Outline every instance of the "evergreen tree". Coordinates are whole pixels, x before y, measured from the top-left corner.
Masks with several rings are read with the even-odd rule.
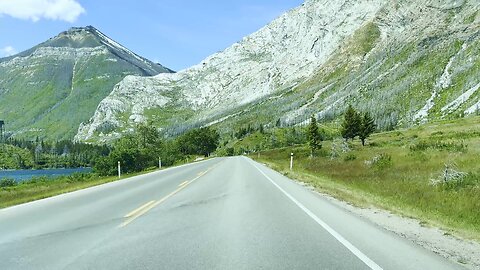
[[[276,122],[275,126],[277,127],[281,127],[281,119],[278,119]]]
[[[361,117],[359,113],[352,107],[354,106],[349,105],[345,113],[344,120],[341,127],[341,133],[342,137],[346,139],[346,140],[351,139],[353,140],[355,137],[359,135],[361,124]]]
[[[322,145],[321,143],[323,139],[321,135],[318,127],[316,118],[312,115],[310,123],[307,132],[307,137],[308,143],[310,147],[312,158],[314,155],[316,150],[321,149]]]
[[[264,134],[264,128],[263,124],[260,124],[259,129],[258,129],[261,134]]]
[[[361,120],[361,124],[359,133],[359,137],[362,142],[362,145],[365,146],[365,141],[376,129],[376,125],[373,118],[371,116],[367,111],[366,113],[364,113],[362,118]]]

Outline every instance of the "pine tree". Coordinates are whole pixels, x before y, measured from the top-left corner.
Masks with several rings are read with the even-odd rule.
[[[345,113],[344,120],[341,127],[341,133],[342,137],[346,139],[346,140],[351,139],[353,140],[355,137],[359,135],[361,124],[361,117],[359,113],[352,107],[354,106],[349,105]]]
[[[281,119],[278,119],[276,122],[276,127],[281,127]]]
[[[323,139],[321,135],[318,127],[316,118],[312,115],[310,123],[308,128],[307,135],[308,144],[309,144],[311,151],[311,156],[313,157],[315,153],[316,150],[321,149],[322,145],[321,143]]]
[[[263,124],[260,124],[259,128],[259,132],[262,134],[264,134],[264,128]]]
[[[376,125],[373,118],[371,116],[368,112],[364,113],[361,122],[359,134],[359,137],[362,142],[362,145],[365,146],[365,141],[376,129]]]

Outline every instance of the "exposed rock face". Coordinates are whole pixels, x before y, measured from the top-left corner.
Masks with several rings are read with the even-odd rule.
[[[257,32],[219,53],[212,55],[197,65],[176,74],[161,74],[152,78],[128,77],[117,85],[109,96],[100,103],[93,118],[80,126],[76,139],[81,140],[109,140],[129,131],[139,121],[152,120],[163,128],[171,129],[182,123],[193,126],[214,124],[229,128],[227,123],[254,121],[269,125],[280,120],[281,125],[301,123],[313,113],[323,119],[332,119],[339,116],[346,104],[353,103],[361,109],[372,111],[382,129],[464,112],[471,113],[479,98],[476,78],[480,61],[477,53],[479,46],[478,1],[456,0],[397,1],[377,0],[345,0],[339,1],[309,0],[299,7],[283,15]],[[467,99],[440,110],[471,88]],[[161,115],[169,115],[168,120]]]
[[[73,28],[31,49],[10,57],[0,59],[0,117],[8,123],[7,129],[19,137],[35,138],[36,136],[56,139],[73,138],[80,123],[89,119],[93,114],[100,101],[110,93],[113,86],[122,80],[126,75],[135,75],[150,76],[172,71],[135,54],[106,36],[95,28],[90,26],[83,28]]]

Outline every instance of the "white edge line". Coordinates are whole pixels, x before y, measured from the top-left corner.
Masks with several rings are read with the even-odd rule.
[[[252,161],[252,165],[266,178],[285,195],[301,209],[317,223],[321,226],[336,239],[349,250],[358,258],[367,265],[370,269],[375,270],[383,270],[383,269],[342,236],[312,212],[277,184],[267,175]]]

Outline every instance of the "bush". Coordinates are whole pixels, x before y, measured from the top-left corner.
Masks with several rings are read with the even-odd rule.
[[[393,164],[392,158],[391,155],[384,153],[383,153],[374,157],[372,160],[366,161],[365,162],[366,165],[373,168],[377,170],[382,170],[392,166]]]
[[[16,186],[18,184],[15,180],[7,178],[0,180],[0,186],[1,188],[10,187]]]
[[[233,156],[235,155],[235,151],[234,148],[230,147],[228,148],[226,148],[226,156]]]
[[[357,159],[357,156],[354,154],[351,153],[349,154],[344,157],[344,161],[346,162],[351,161],[353,161]]]
[[[106,176],[113,175],[116,173],[117,168],[117,164],[115,164],[115,161],[108,157],[99,157],[95,162],[94,170],[92,170],[102,176]]]
[[[431,185],[439,187],[445,190],[458,190],[464,188],[469,188],[476,187],[480,186],[480,174],[463,172],[458,170],[456,164],[445,164],[444,168],[437,178],[431,180]]]

